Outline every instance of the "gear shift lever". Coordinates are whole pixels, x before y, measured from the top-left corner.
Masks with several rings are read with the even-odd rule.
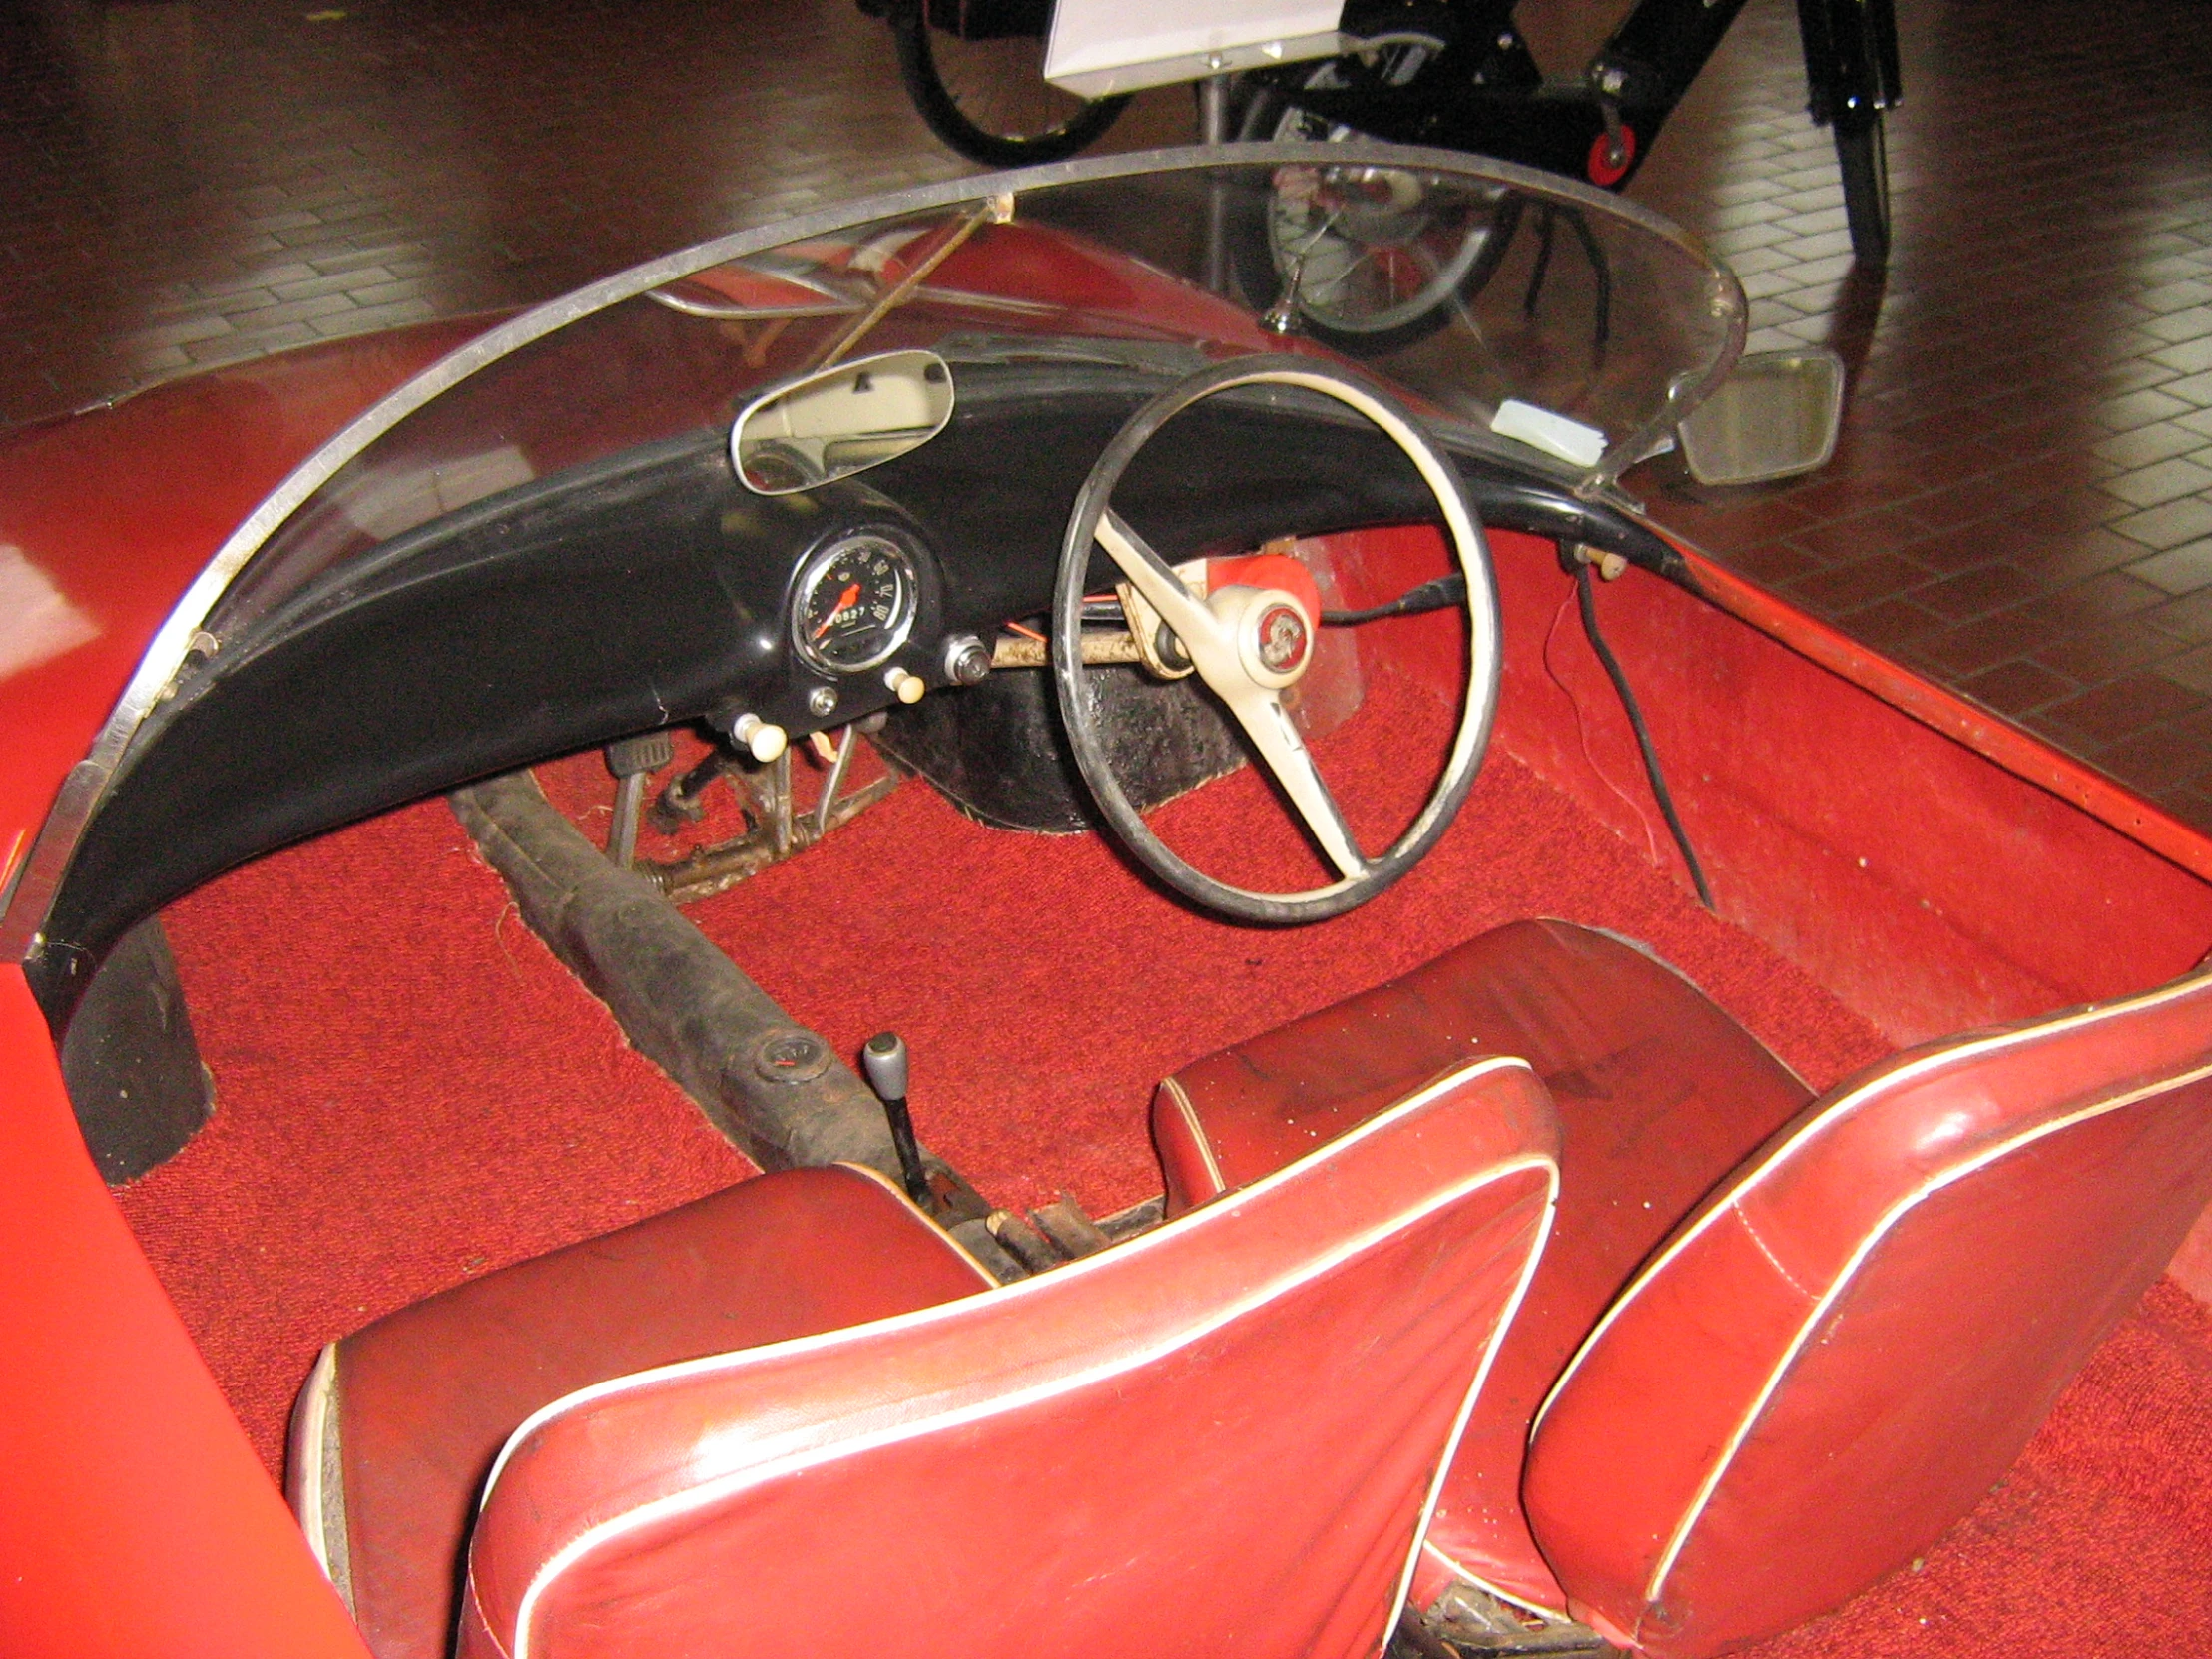
[[[907,1193],[918,1205],[928,1208],[931,1196],[907,1105],[908,1075],[908,1049],[897,1033],[885,1031],[869,1039],[863,1047],[861,1058],[867,1081],[884,1106]]]

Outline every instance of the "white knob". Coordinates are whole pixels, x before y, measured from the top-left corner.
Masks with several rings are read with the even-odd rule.
[[[745,745],[756,761],[764,764],[775,761],[787,749],[788,735],[781,726],[764,721],[756,714],[748,713],[741,716],[732,726],[732,736],[738,742]]]
[[[902,668],[892,667],[884,676],[885,683],[901,703],[910,705],[919,701],[926,692],[926,683],[919,677]]]

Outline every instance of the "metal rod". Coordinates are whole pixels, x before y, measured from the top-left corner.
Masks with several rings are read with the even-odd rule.
[[[1227,294],[1229,267],[1228,247],[1230,208],[1228,183],[1216,175],[1207,179],[1206,241],[1203,258],[1203,279],[1209,291]],[[1231,76],[1218,73],[1197,82],[1199,139],[1208,146],[1226,145],[1231,137],[1229,122]]]
[[[853,752],[856,736],[852,725],[848,724],[842,729],[837,750],[825,784],[815,817],[815,837],[818,841],[827,835],[831,827],[834,808]]]
[[[1085,631],[1081,643],[1081,661],[1088,666],[1142,662],[1134,637],[1124,631]],[[1002,634],[994,644],[993,668],[1042,668],[1050,665],[1048,642]]]
[[[943,241],[905,276],[884,291],[832,341],[812,366],[816,370],[835,364],[885,315],[905,300],[943,262],[986,223],[1010,223],[1014,214],[1014,195],[1008,191],[979,203],[952,228]]]
[[[621,868],[629,868],[634,860],[640,810],[649,774],[640,772],[626,775],[619,779],[608,852],[611,861]]]
[[[1228,73],[1207,76],[1197,82],[1198,134],[1201,143],[1209,145],[1226,144],[1229,140],[1229,96],[1232,78]]]
[[[769,768],[770,788],[773,797],[768,804],[773,847],[778,858],[789,855],[793,845],[793,828],[791,755],[788,748],[779,754]]]

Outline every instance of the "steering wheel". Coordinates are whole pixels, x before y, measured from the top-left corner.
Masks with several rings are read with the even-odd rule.
[[[1050,651],[1059,705],[1077,764],[1103,815],[1134,855],[1161,880],[1201,905],[1243,921],[1276,924],[1316,921],[1342,913],[1382,893],[1433,847],[1465,799],[1485,750],[1497,698],[1500,668],[1498,601],[1485,543],[1455,466],[1410,414],[1364,379],[1315,359],[1258,354],[1198,370],[1138,410],[1103,451],[1074,501],[1057,573]],[[1236,387],[1296,386],[1345,404],[1381,429],[1409,459],[1436,500],[1466,589],[1468,660],[1459,724],[1444,765],[1420,812],[1394,843],[1374,859],[1363,853],[1280,697],[1312,664],[1315,618],[1287,591],[1229,585],[1201,599],[1110,505],[1114,488],[1145,443],[1174,416],[1203,399]],[[1339,879],[1304,892],[1268,893],[1232,886],[1198,870],[1163,843],[1130,803],[1108,760],[1081,658],[1081,612],[1094,541],[1180,641],[1201,680],[1226,706]]]

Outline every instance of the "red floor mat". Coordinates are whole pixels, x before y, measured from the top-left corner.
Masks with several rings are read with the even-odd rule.
[[[746,1167],[520,924],[443,805],[432,802],[259,862],[175,907],[169,925],[219,1096],[218,1118],[184,1154],[121,1199],[263,1455],[276,1467],[290,1397],[319,1344],[444,1284],[675,1204],[740,1177]],[[1882,1052],[1873,1032],[1797,971],[1720,922],[1518,764],[1493,756],[1457,829],[1402,885],[1336,924],[1284,931],[1234,928],[1163,901],[1096,837],[1046,838],[980,829],[919,784],[903,787],[821,848],[694,909],[695,919],[794,1013],[849,1054],[874,1029],[899,1028],[916,1050],[914,1104],[923,1134],[1001,1203],[1035,1203],[1064,1186],[1102,1212],[1157,1190],[1143,1112],[1157,1076],[1193,1057],[1398,972],[1492,923],[1535,912],[1609,926],[1652,943],[1820,1086]],[[2212,1551],[2200,1455],[2212,1417],[2212,1334],[2202,1308],[2164,1287],[2099,1355],[2004,1486],[1928,1558],[1770,1656],[2133,1653],[2129,1631],[2077,1621],[2133,1609],[2173,1652],[2212,1653],[2212,1610],[2199,1567]],[[1272,810],[1248,778],[1202,793],[1179,809],[1190,835],[1235,843],[1245,812]],[[552,795],[580,811],[612,787],[593,756],[548,771]]]
[[[670,1081],[625,1044],[611,1019],[509,910],[505,890],[441,801],[431,801],[236,870],[170,910],[166,919],[217,1098],[216,1117],[179,1157],[120,1194],[122,1206],[259,1450],[277,1469],[290,1401],[321,1344],[450,1283],[713,1192],[750,1172]]]
[[[1158,1191],[1159,1176],[1146,1139],[1145,1109],[1158,1078],[1191,1060],[1410,968],[1474,933],[1531,914],[1608,926],[1646,942],[1709,991],[1819,1087],[1887,1052],[1877,1035],[1806,976],[1707,912],[1624,843],[1510,758],[1491,756],[1455,829],[1400,884],[1360,909],[1319,927],[1257,928],[1230,923],[1158,896],[1100,836],[1042,836],[980,828],[920,784],[907,784],[814,851],[690,908],[692,918],[780,1002],[849,1057],[875,1030],[898,1029],[914,1052],[912,1106],[920,1133],[999,1203],[1037,1204],[1065,1186],[1094,1211],[1109,1211]],[[1378,675],[1360,716],[1316,752],[1371,854],[1419,804],[1442,738],[1432,701],[1393,675]],[[1212,871],[1240,865],[1250,879],[1315,885],[1313,857],[1250,770],[1202,789],[1155,816],[1155,828]],[[596,834],[614,787],[595,755],[539,770],[551,798]]]

